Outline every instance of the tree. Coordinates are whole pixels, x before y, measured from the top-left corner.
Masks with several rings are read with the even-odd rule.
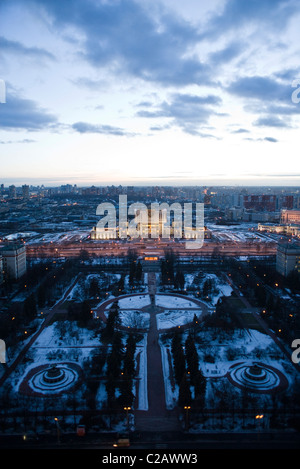
[[[186,406],[190,406],[192,402],[192,397],[190,389],[190,386],[187,378],[186,373],[184,373],[181,380],[179,388],[179,393],[178,402],[179,406],[183,407]]]
[[[26,298],[24,302],[23,311],[25,318],[30,320],[34,318],[36,316],[37,312],[35,296],[32,294]]]
[[[179,334],[175,333],[172,341],[171,348],[173,359],[174,373],[177,384],[180,384],[182,377],[185,372],[185,357]]]
[[[199,400],[203,403],[204,401],[206,389],[206,379],[203,374],[201,370],[199,369],[194,377],[194,382],[195,399]]]
[[[86,300],[81,303],[80,314],[80,318],[79,322],[83,325],[86,325],[91,318],[91,307],[90,303]]]
[[[134,398],[134,393],[133,395],[132,389],[133,383],[131,378],[127,373],[123,373],[120,384],[120,395],[118,399],[119,403],[123,406],[131,406],[133,402]]]
[[[136,272],[136,265],[135,261],[131,261],[130,265],[129,274],[129,285],[132,287],[134,284]]]
[[[195,339],[197,327],[199,323],[199,322],[198,318],[196,314],[194,314],[193,319],[193,324],[192,322],[193,326],[192,327],[193,331],[193,335],[194,339]]]
[[[96,278],[92,278],[90,282],[89,289],[89,296],[94,297],[98,296],[100,293],[99,285],[97,280]]]
[[[114,302],[109,311],[108,318],[107,316],[106,326],[104,330],[104,334],[103,334],[107,339],[111,339],[113,336],[115,331],[115,327],[119,324],[119,306],[117,302]]]
[[[136,278],[137,282],[140,282],[142,279],[142,272],[143,274],[142,266],[140,261],[138,261],[136,268]]]
[[[174,284],[174,266],[175,258],[173,253],[171,250],[165,252],[165,258],[166,259],[161,262],[161,269],[162,283],[165,284]]]
[[[115,332],[113,337],[112,348],[107,360],[107,371],[108,375],[110,374],[114,377],[116,378],[120,376],[121,365],[122,361],[123,354],[123,350],[121,334],[119,332]]]
[[[106,383],[106,387],[107,399],[108,407],[112,407],[113,403],[115,399],[115,393],[116,383],[114,378],[112,374],[109,374]]]
[[[174,280],[174,287],[183,290],[184,288],[185,282],[184,275],[182,271],[177,271]]]
[[[134,338],[132,334],[129,334],[129,335],[126,342],[126,349],[124,357],[123,366],[123,373],[127,373],[128,376],[133,377],[135,372],[135,362],[134,358],[136,347],[136,343]]]
[[[124,274],[122,274],[118,282],[117,286],[118,292],[122,293],[124,290],[125,282],[125,278]]]
[[[40,308],[44,306],[46,301],[46,289],[44,283],[43,283],[38,287],[37,294],[37,301],[38,305]]]
[[[191,335],[189,335],[186,340],[185,345],[185,356],[187,364],[187,369],[191,376],[191,382],[194,383],[194,380],[196,375],[198,371],[198,355],[194,340]]]

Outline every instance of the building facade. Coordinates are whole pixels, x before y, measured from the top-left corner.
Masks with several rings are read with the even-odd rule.
[[[282,275],[286,277],[291,272],[297,270],[300,274],[300,245],[292,243],[286,243],[282,244],[279,244],[277,249],[276,262],[276,270]]]
[[[4,273],[15,279],[22,277],[26,272],[26,250],[25,246],[21,245],[10,245],[2,248],[1,252],[3,265],[3,269]]]
[[[284,224],[291,224],[300,225],[300,210],[282,210],[281,213],[281,223]]]

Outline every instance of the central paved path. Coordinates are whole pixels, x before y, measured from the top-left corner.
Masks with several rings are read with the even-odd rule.
[[[147,340],[147,381],[148,403],[148,411],[135,411],[135,425],[137,430],[149,431],[178,430],[180,426],[175,412],[166,409],[164,378],[163,373],[161,351],[159,343],[159,334],[157,329],[156,316],[158,309],[153,303],[147,309],[150,315],[150,319],[149,330]],[[149,294],[155,295],[156,289],[156,277],[154,271],[148,274],[148,288]]]

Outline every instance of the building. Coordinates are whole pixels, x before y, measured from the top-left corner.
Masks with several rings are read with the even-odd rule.
[[[300,210],[289,210],[285,209],[281,211],[281,223],[284,224],[289,224],[300,225]]]
[[[1,252],[0,255],[0,286],[3,282],[3,260]]]
[[[265,211],[274,212],[276,209],[276,196],[267,194],[266,196],[265,194],[259,195],[255,195],[251,194],[253,195],[244,195],[243,198],[243,207],[247,210]]]
[[[276,259],[276,268],[277,272],[286,277],[291,271],[297,270],[300,274],[300,245],[295,243],[283,243],[278,245]]]
[[[272,224],[266,224],[258,223],[258,231],[265,231],[271,233],[283,234],[287,236],[296,236],[300,238],[300,226],[288,225],[275,224],[271,225]]]
[[[26,249],[24,245],[9,245],[2,248],[1,252],[3,265],[3,269],[4,273],[10,276],[15,279],[18,279],[26,273]]]
[[[25,185],[22,186],[22,197],[25,199],[29,199],[30,195],[29,190],[29,186],[25,184]]]
[[[8,197],[11,199],[15,199],[16,197],[16,187],[14,185],[10,185],[12,186],[9,186],[8,193]]]

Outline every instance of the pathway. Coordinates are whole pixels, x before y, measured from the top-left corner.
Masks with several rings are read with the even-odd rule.
[[[135,411],[135,426],[138,431],[173,430],[177,430],[181,428],[175,412],[166,409],[164,378],[163,373],[161,351],[159,343],[159,335],[156,322],[156,315],[159,309],[153,304],[146,308],[150,315],[150,319],[149,330],[147,340],[147,381],[148,403],[148,411]],[[149,294],[156,294],[156,277],[154,272],[148,272],[148,282]]]

